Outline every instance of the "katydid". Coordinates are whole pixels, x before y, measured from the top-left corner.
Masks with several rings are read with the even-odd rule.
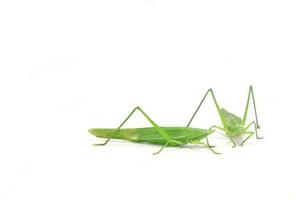
[[[97,145],[105,145],[112,139],[117,139],[126,140],[139,143],[148,143],[162,146],[155,154],[160,153],[165,147],[170,146],[177,147],[181,147],[187,144],[203,144],[213,152],[219,154],[212,149],[214,146],[209,145],[208,141],[207,136],[215,131],[211,129],[209,130],[196,128],[184,127],[160,127],[139,107],[135,107],[132,111],[125,119],[118,128],[114,129],[94,128],[88,130],[89,132],[97,137],[104,138],[108,138],[105,142],[101,144],[94,144]],[[153,127],[139,128],[131,128],[121,129],[122,127],[127,121],[136,111],[142,112],[141,113],[152,126]],[[206,143],[202,142],[203,139],[206,139]]]
[[[216,98],[212,89],[209,89],[204,96],[193,115],[188,124],[187,126],[188,128],[197,113],[202,104],[209,93],[212,95],[213,100],[218,112],[218,114],[221,120],[222,126],[223,127],[217,126],[213,126],[209,129],[218,129],[225,133],[225,134],[230,140],[233,144],[232,148],[233,147],[236,147],[236,143],[233,139],[242,139],[241,146],[252,136],[254,135],[254,132],[248,130],[252,126],[254,126],[256,138],[258,139],[262,139],[264,137],[259,137],[257,131],[260,127],[258,123],[258,121],[255,100],[254,95],[253,88],[254,87],[250,86],[249,90],[245,109],[243,118],[241,118],[234,114],[229,112],[223,108],[221,108],[217,102]],[[252,98],[255,116],[255,120],[250,123],[246,126],[246,120],[247,118],[250,99],[251,96]],[[243,135],[249,135],[244,139],[243,140]]]

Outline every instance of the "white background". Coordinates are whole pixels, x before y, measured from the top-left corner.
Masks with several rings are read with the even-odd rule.
[[[299,75],[298,70],[300,62],[300,6],[298,1],[287,0],[283,1],[259,0],[249,1],[233,0],[221,1],[163,0],[145,1],[141,0],[75,1],[60,0],[44,1],[1,1],[0,8],[0,199],[167,199],[299,199],[299,127]],[[212,86],[221,105],[239,115],[243,115],[249,84],[253,84],[261,127],[258,133],[266,137],[262,140],[251,139],[244,147],[231,148],[219,133],[212,136],[212,143],[218,144],[218,149],[223,155],[215,155],[203,148],[168,148],[157,156],[151,155],[160,147],[147,145],[113,141],[104,147],[95,147],[90,144],[101,142],[86,131],[90,127],[117,127],[135,106],[140,105],[160,126],[185,126],[205,92]],[[210,96],[191,126],[205,128],[220,122]],[[150,126],[138,113],[129,123],[127,127]],[[253,110],[251,106],[249,120],[253,120]]]

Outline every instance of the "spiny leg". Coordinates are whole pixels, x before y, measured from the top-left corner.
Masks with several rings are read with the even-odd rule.
[[[262,139],[265,137],[259,137],[258,134],[257,127],[258,129],[256,122],[254,121],[250,123],[245,129],[246,132],[251,126],[252,125],[254,125],[256,137],[258,139]]]
[[[237,146],[233,139],[230,137],[228,137],[233,144],[232,148],[235,148]]]
[[[215,154],[217,154],[221,155],[223,153],[217,152],[210,147],[208,145],[207,148]]]
[[[225,119],[221,111],[221,109],[215,97],[214,93],[211,88],[206,92],[206,93],[200,102],[200,103],[197,107],[194,113],[189,121],[187,125],[187,127],[189,127],[194,118],[198,112],[204,101],[209,93],[211,93],[213,100],[218,112],[220,118],[223,126],[226,129],[227,126],[225,122]]]
[[[204,142],[203,144],[211,151],[216,154],[222,154],[218,152],[216,152],[213,148],[216,146],[210,146],[208,142],[208,139],[206,139],[206,145]]]
[[[245,132],[245,134],[249,134],[249,136],[242,141],[241,146],[243,146],[246,141],[252,136],[255,134],[252,132]]]
[[[223,127],[215,126],[216,125],[212,126],[209,130],[213,130],[213,128],[219,129],[220,130],[224,132],[225,134],[227,132],[226,129],[222,128]],[[232,148],[233,146],[233,148],[236,147],[236,144],[232,138],[228,136],[228,137],[233,144]]]
[[[257,127],[258,130],[260,127],[258,121],[256,106],[254,95],[253,88],[254,87],[250,86],[247,99],[245,110],[243,118],[243,124],[245,125],[248,113],[249,105],[250,101],[250,97],[252,97],[253,107],[254,105],[255,119]]]
[[[214,129],[213,128],[219,129],[220,130],[224,132],[225,132],[227,131],[223,128],[219,126],[214,125],[208,129],[209,131]]]
[[[219,129],[220,130],[224,132],[226,132],[226,130],[224,128],[214,125],[207,130],[210,131],[212,130],[215,131],[213,128]],[[214,146],[210,146],[209,144],[208,137],[206,137],[206,142],[207,146],[212,147],[216,147]]]
[[[250,134],[249,136],[242,141],[241,145],[242,147],[244,143],[253,135],[255,134],[253,132],[249,132],[247,131],[251,126],[252,125],[254,125],[255,129],[256,138],[258,139],[262,139],[264,137],[258,137],[257,128],[256,122],[254,121],[252,122],[245,128],[246,129],[244,130],[248,132],[244,132],[247,134],[247,133]]]
[[[204,138],[206,139],[206,146],[212,148],[216,147],[217,146],[211,145],[209,143],[208,137]]]
[[[214,93],[211,88],[206,92],[206,93],[200,102],[200,103],[197,107],[194,113],[189,121],[187,125],[187,127],[189,127],[194,118],[198,112],[204,101],[209,93],[211,93],[212,97],[218,112],[219,116],[224,127],[226,127],[226,125],[224,117],[222,113],[219,105],[216,100]],[[209,145],[209,141],[207,136],[206,138],[206,142],[208,147],[213,147]]]
[[[103,146],[107,144],[111,139],[118,131],[128,120],[133,114],[137,109],[137,108],[138,107],[134,108],[131,112],[119,126],[115,132],[110,135],[104,143],[96,144],[93,145],[97,146]]]
[[[169,142],[168,142],[160,148],[157,152],[153,153],[153,155],[156,155],[160,153],[164,148],[168,146]]]
[[[140,111],[147,120],[162,136],[167,142],[156,154],[162,151],[170,142],[174,143],[181,144],[179,141],[173,140],[172,140],[170,136],[151,119],[140,107],[135,107],[132,111],[125,119],[117,129],[115,132],[110,135],[106,141],[102,144],[97,144],[100,145],[106,145],[110,140],[118,131],[128,120],[134,113],[136,110]]]

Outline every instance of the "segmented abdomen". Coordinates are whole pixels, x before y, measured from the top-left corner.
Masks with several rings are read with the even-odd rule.
[[[147,127],[149,128],[135,128],[121,129],[117,131],[117,129],[100,129],[98,128],[90,129],[89,132],[97,137],[106,138],[113,136],[110,138],[116,139],[120,139],[127,140],[135,142],[140,142],[163,145],[167,143],[167,141],[156,129],[152,127]],[[203,133],[203,137],[206,137],[208,135],[207,130],[196,129],[192,128],[180,127],[161,127],[170,137],[172,140],[176,140],[181,142],[184,144],[190,142],[190,138],[195,134],[199,135],[199,131]],[[171,145],[175,145],[176,147],[176,144],[169,144]]]

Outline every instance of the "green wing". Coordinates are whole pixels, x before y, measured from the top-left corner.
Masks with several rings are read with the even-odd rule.
[[[146,128],[135,128],[121,129],[117,131],[117,129],[105,129],[97,128],[89,129],[89,132],[97,137],[107,138],[113,135],[112,139],[120,139],[143,143],[147,143],[163,145],[168,142],[152,127],[148,127]],[[207,130],[201,129],[181,127],[160,127],[168,133],[172,140],[176,140],[181,142],[181,143],[185,144],[189,143],[193,139],[197,138],[198,140],[204,138],[210,134]]]

